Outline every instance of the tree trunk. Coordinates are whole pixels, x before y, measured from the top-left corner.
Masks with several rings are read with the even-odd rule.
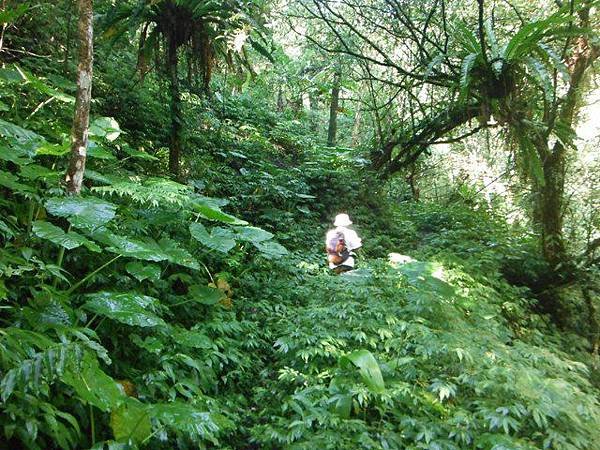
[[[171,100],[171,132],[169,154],[169,171],[174,179],[180,178],[180,159],[182,143],[183,120],[180,93],[179,89],[178,70],[177,45],[175,36],[171,35],[168,39],[168,57],[167,68],[170,80]]]
[[[554,150],[548,155],[543,163],[543,169],[544,185],[540,188],[539,203],[539,208],[542,230],[542,247],[544,258],[554,270],[560,264],[566,262],[567,258],[563,236],[563,203],[565,180],[565,150],[563,146],[557,143]]]
[[[332,147],[336,145],[337,123],[337,114],[339,106],[339,99],[341,79],[341,73],[338,69],[334,76],[334,82],[331,93],[332,98],[331,99],[329,121],[328,131],[327,146]]]
[[[66,175],[67,191],[72,194],[80,194],[85,168],[88,139],[89,116],[91,99],[93,63],[93,0],[78,0],[77,4],[79,16],[78,32],[79,44],[77,89],[74,118],[72,130],[71,159]]]

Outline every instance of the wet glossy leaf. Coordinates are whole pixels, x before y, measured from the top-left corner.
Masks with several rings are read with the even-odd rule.
[[[158,316],[150,311],[159,303],[157,299],[147,296],[135,293],[124,293],[101,292],[92,294],[86,296],[86,303],[82,306],[88,310],[111,319],[128,325],[144,327],[149,327],[161,325],[165,325],[165,322]]]
[[[49,213],[55,216],[67,218],[72,225],[76,227],[88,229],[95,229],[107,223],[115,217],[117,206],[104,200],[94,197],[55,197],[50,199],[46,202],[45,206]]]
[[[48,222],[42,221],[37,221],[33,223],[32,229],[35,235],[39,237],[50,241],[69,250],[76,248],[82,245],[94,252],[100,252],[101,248],[93,242],[81,235],[73,231],[65,232],[60,228]]]

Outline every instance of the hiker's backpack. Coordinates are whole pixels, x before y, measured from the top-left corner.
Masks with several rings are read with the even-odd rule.
[[[344,262],[350,256],[349,251],[346,245],[345,238],[344,234],[340,230],[332,236],[327,244],[327,248],[328,258],[329,262],[336,264],[340,264]]]

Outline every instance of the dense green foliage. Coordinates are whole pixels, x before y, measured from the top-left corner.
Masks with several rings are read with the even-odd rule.
[[[69,136],[75,92],[73,60],[35,56],[51,50],[54,40],[31,38],[38,33],[59,39],[73,24],[50,20],[58,7],[39,1],[37,16],[30,15],[6,36],[12,49],[36,41],[29,55],[9,53],[0,71],[0,428],[2,448],[60,449],[191,448],[248,449],[595,449],[600,438],[600,380],[594,344],[595,291],[562,286],[570,300],[564,309],[570,316],[559,328],[542,307],[549,267],[539,251],[538,236],[527,223],[509,223],[503,214],[509,202],[491,202],[476,182],[449,186],[439,199],[416,202],[405,183],[379,179],[360,146],[326,148],[322,110],[307,111],[293,103],[277,110],[271,89],[283,74],[291,79],[305,76],[275,45],[269,50],[258,43],[242,60],[281,58],[269,71],[247,75],[228,65],[213,80],[214,94],[201,93],[181,79],[185,141],[179,181],[169,178],[169,101],[160,69],[148,74],[144,82],[132,78],[138,55],[137,41],[126,33],[112,42],[98,40],[89,151],[82,196],[67,196],[61,183],[69,156]],[[326,268],[322,241],[333,216],[347,210],[364,242],[358,269],[336,277]],[[360,134],[341,119],[341,141],[349,145]],[[110,18],[111,2],[97,1],[100,25]],[[588,282],[597,276],[597,264],[584,267]],[[26,9],[1,19],[2,23],[16,22]],[[317,80],[320,96],[330,88],[329,81]],[[465,91],[474,65],[463,70]],[[236,19],[246,26],[250,16]]]

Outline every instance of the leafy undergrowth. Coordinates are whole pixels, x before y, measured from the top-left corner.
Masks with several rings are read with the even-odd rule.
[[[528,251],[528,242],[485,211],[460,206],[404,205],[400,211],[369,178],[360,160],[344,149],[320,149],[296,130],[297,122],[272,117],[251,104],[245,114],[233,110],[232,116],[257,118],[254,124],[224,121],[197,138],[210,151],[197,156],[198,174],[186,184],[174,183],[156,172],[161,158],[125,141],[115,120],[96,117],[91,128],[92,141],[82,197],[66,197],[60,185],[69,150],[66,119],[55,113],[27,122],[15,116],[0,121],[0,301],[0,424],[4,443],[11,448],[153,448],[218,448],[223,449],[278,448],[582,449],[593,449],[600,436],[598,392],[588,381],[588,367],[562,351],[566,339],[532,311],[529,291],[508,285],[500,274],[522,261],[525,275],[540,269]],[[338,278],[323,267],[322,240],[334,204],[351,212],[365,243],[362,268]],[[383,257],[390,251],[406,252],[421,260],[390,266]],[[43,80],[27,75],[35,82],[18,87],[35,100]],[[12,89],[17,81],[0,72],[0,89]]]
[[[521,291],[497,280],[499,291],[475,279],[459,267],[446,268],[440,264],[414,261],[392,267],[380,261],[342,276],[295,274],[296,285],[282,306],[281,283],[269,283],[262,313],[274,348],[254,393],[252,439],[261,448],[420,448],[443,449],[474,448],[488,449],[593,448],[598,436],[600,417],[595,391],[588,381],[586,365],[572,360],[557,347],[549,344],[540,333],[508,319],[527,310],[527,301],[520,296]]]

